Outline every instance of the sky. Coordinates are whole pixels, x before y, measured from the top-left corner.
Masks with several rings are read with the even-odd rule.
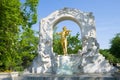
[[[106,49],[110,48],[110,40],[114,37],[115,37],[116,34],[120,32],[120,0],[40,0],[39,4],[38,5],[37,12],[38,10],[38,21],[34,26],[33,24],[33,29],[37,31],[39,31],[39,23],[41,19],[46,17],[49,16],[49,15],[57,10],[62,9],[65,7],[71,8],[75,8],[81,10],[79,11],[88,12],[92,12],[94,17],[95,17],[95,21],[96,29],[97,40],[100,45],[101,50],[102,49]],[[76,32],[80,31],[78,25],[75,23],[71,21],[63,21],[57,24],[59,30],[57,31],[60,31],[60,27],[66,25],[64,26],[69,26],[69,29],[72,29],[73,35],[75,31]],[[73,28],[73,26],[76,26],[76,28]]]

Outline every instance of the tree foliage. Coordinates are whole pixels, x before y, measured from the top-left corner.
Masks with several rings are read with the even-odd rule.
[[[21,63],[23,67],[24,68],[28,68],[26,67],[30,66],[31,63],[33,59],[37,54],[37,48],[38,42],[38,38],[39,37],[35,36],[35,31],[34,31],[29,28],[27,28],[27,30],[22,31],[22,32],[19,37],[18,46],[17,44],[18,49],[18,53],[21,57],[22,63]]]
[[[16,64],[16,61],[19,60],[19,57],[17,53],[16,49],[15,45],[16,47],[17,38],[17,34],[19,31],[19,27],[18,27],[21,23],[22,19],[19,17],[21,17],[20,4],[19,0],[0,0],[0,10],[1,8],[0,13],[0,67],[2,67],[4,69],[11,69],[18,64]]]
[[[57,53],[58,54],[63,54],[62,46],[60,40],[60,36],[58,36],[54,31],[53,38],[53,52]]]
[[[19,39],[18,43],[19,41],[19,47],[18,45],[19,49],[19,53],[21,57],[22,63],[23,64],[21,64],[23,68],[28,68],[26,67],[30,66],[31,63],[37,52],[38,38],[38,37],[34,35],[39,34],[31,29],[33,24],[35,24],[37,21],[37,8],[38,0],[26,0],[26,2],[24,2],[24,3],[21,7],[22,21],[23,21],[21,27],[22,27],[21,29],[21,33],[19,33]]]
[[[110,61],[109,62],[116,64],[116,63],[120,63],[120,33],[118,33],[111,41],[111,48],[110,49],[106,49],[102,50],[101,48],[100,53],[104,56],[105,56],[106,59]]]
[[[100,53],[111,63],[116,63],[117,60],[115,56],[114,58],[114,55],[110,54],[110,53],[109,49],[103,49],[105,50],[100,49]]]
[[[79,51],[78,50],[82,49],[82,43],[79,37],[80,34],[78,32],[75,36],[69,35],[67,39],[68,39],[68,53],[71,54],[75,54]]]
[[[110,53],[115,56],[118,60],[116,61],[120,63],[120,33],[119,33],[111,40],[111,44]]]
[[[30,57],[34,56],[29,54],[32,53],[36,53],[31,51],[33,50],[34,52],[36,49],[36,44],[37,40],[36,40],[36,36],[34,36],[34,33],[32,29],[31,30],[32,25],[36,23],[37,19],[37,14],[36,7],[37,9],[38,0],[26,0],[26,2],[22,2],[21,4],[20,0],[0,0],[0,33],[0,71],[5,70],[18,70],[22,69],[25,65],[21,65],[26,62],[25,61],[23,58],[25,55],[29,55],[25,58],[32,58]],[[32,59],[26,59],[29,61]],[[27,49],[29,45],[29,47],[31,48]],[[32,41],[32,39],[35,40],[35,41]]]

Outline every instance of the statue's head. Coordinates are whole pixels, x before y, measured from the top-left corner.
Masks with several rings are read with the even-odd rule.
[[[63,30],[66,30],[67,29],[65,25],[63,28]]]

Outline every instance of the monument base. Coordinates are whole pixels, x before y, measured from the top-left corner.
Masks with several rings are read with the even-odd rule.
[[[61,55],[57,56],[58,61],[57,59],[58,64],[57,62],[58,66],[57,67],[57,74],[66,74],[70,75],[76,73],[74,74],[85,73],[102,73],[115,72],[117,71],[117,67],[116,69],[113,65],[109,65],[111,64],[106,60],[105,61],[105,57],[104,57],[100,54],[98,53],[94,55],[85,54],[81,55],[80,54],[76,54],[64,56],[59,56]]]
[[[44,63],[42,60],[41,62],[39,56],[37,60],[36,58],[37,61],[34,60],[32,67],[31,66],[32,73],[44,73],[42,74],[46,73],[57,74],[64,75],[62,74],[69,75],[75,74],[86,73],[108,73],[115,72],[117,71],[117,67],[116,69],[113,65],[109,65],[111,64],[106,60],[105,61],[105,57],[104,57],[99,53],[97,53],[93,55],[89,55],[89,53],[83,53],[85,54],[78,53],[80,54],[71,54],[66,56],[62,55],[55,55],[55,56],[51,58],[49,57],[45,58]]]

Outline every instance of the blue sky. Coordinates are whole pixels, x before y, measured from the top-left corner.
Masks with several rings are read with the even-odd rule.
[[[33,27],[34,30],[38,31],[39,29],[39,23],[40,19],[47,17],[49,15],[53,12],[57,10],[61,9],[65,7],[76,8],[84,12],[93,12],[93,14],[95,17],[97,36],[97,39],[100,45],[100,48],[105,49],[110,47],[110,41],[115,35],[116,34],[120,32],[120,0],[40,0],[38,7],[38,21]],[[63,22],[62,22],[57,25],[58,27],[63,25],[67,25],[67,26],[71,27],[71,28],[73,32],[77,32],[77,31],[79,28],[77,24],[71,21],[65,21]],[[72,26],[77,26],[76,29],[72,29]]]

